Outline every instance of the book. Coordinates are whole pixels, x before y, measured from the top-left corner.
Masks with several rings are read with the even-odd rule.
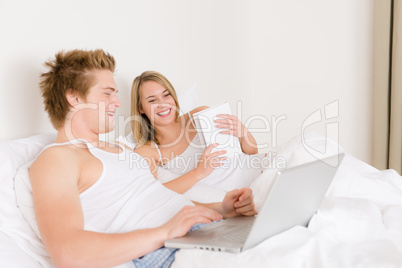
[[[233,157],[237,153],[242,153],[241,148],[239,140],[236,136],[228,134],[223,134],[221,133],[224,129],[217,127],[217,123],[214,122],[215,119],[218,119],[217,114],[232,114],[230,108],[229,104],[226,102],[209,108],[194,114],[193,113],[193,118],[195,125],[200,137],[201,142],[207,147],[211,144],[215,143],[220,144],[211,151],[227,150],[226,157]]]

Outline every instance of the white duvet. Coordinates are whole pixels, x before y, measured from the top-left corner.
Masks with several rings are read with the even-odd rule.
[[[380,171],[350,155],[346,154],[335,178],[319,211],[311,220],[308,228],[296,226],[289,230],[270,238],[251,249],[239,254],[213,252],[197,250],[180,250],[177,254],[173,267],[284,267],[288,268],[295,267],[311,268],[315,267],[354,268],[358,267],[367,268],[391,268],[402,267],[402,177],[393,170]],[[315,160],[301,143],[299,136],[278,150],[278,156],[286,157],[288,166],[292,166]],[[325,151],[327,156],[337,152],[337,145],[314,132],[306,136],[306,142],[318,151]],[[262,200],[267,188],[275,173],[269,171],[262,175],[251,186],[255,192],[257,205],[261,205]]]
[[[197,250],[180,250],[172,267],[315,267],[402,267],[402,177],[392,170],[380,171],[350,155],[346,154],[332,185],[318,213],[313,217],[308,228],[298,226],[268,239],[250,250],[238,254],[213,252]],[[13,188],[13,178],[18,167],[31,160],[43,146],[53,140],[54,136],[39,136],[21,140],[0,143],[0,182],[2,186],[0,190],[0,267],[44,267],[51,266],[51,262],[43,258],[30,235],[32,233],[15,204]],[[311,161],[315,159],[297,137],[277,150],[277,157],[285,157],[288,167]],[[324,150],[329,155],[338,152],[338,145],[313,132],[303,140],[318,152]],[[275,173],[273,168],[257,178],[251,186],[254,191],[257,207],[261,205],[262,200]]]

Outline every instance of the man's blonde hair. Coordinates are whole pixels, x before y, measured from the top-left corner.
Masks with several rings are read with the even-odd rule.
[[[179,116],[180,109],[176,92],[174,88],[167,78],[161,74],[155,71],[145,71],[139,76],[138,76],[133,80],[131,92],[131,127],[133,135],[135,140],[141,144],[151,141],[155,141],[158,145],[159,143],[155,135],[155,131],[150,121],[146,115],[141,113],[140,110],[143,108],[141,102],[141,89],[144,82],[149,81],[153,81],[159,84],[169,91],[176,104],[176,120]]]
[[[44,105],[53,126],[57,129],[61,128],[64,124],[67,115],[71,107],[66,98],[66,93],[70,90],[78,93],[81,97],[86,98],[88,91],[95,83],[92,70],[109,70],[113,73],[115,69],[115,59],[109,54],[100,49],[96,50],[91,50],[87,51],[81,50],[61,51],[55,54],[55,58],[48,61],[43,64],[50,70],[41,74],[40,87],[42,94]]]

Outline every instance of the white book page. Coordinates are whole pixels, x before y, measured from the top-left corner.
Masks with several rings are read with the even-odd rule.
[[[219,105],[212,107],[197,113],[193,115],[194,120],[198,131],[201,135],[204,140],[206,145],[208,146],[211,144],[216,143],[220,144],[212,151],[222,150],[226,150],[228,156],[241,152],[240,144],[238,138],[232,135],[219,133],[225,129],[217,128],[217,123],[214,123],[214,120],[218,118],[217,115],[220,114],[231,114],[230,107],[228,103],[224,103]]]

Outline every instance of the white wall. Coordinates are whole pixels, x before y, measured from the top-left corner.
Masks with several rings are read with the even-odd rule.
[[[371,162],[371,124],[372,102],[371,92],[372,88],[372,36],[373,2],[365,0],[353,0],[325,1],[316,0],[266,1],[251,1],[251,70],[253,113],[261,113],[268,117],[285,115],[287,119],[278,123],[278,144],[283,143],[296,133],[301,134],[303,122],[315,111],[337,101],[339,117],[312,125],[306,129],[315,129],[325,133],[326,129],[325,123],[338,123],[338,130],[329,128],[329,136],[337,140],[346,151],[367,162]],[[259,140],[265,140],[262,136]]]
[[[229,100],[233,111],[245,122],[252,116],[261,115],[272,124],[272,116],[286,118],[277,124],[277,146],[301,133],[301,125],[311,113],[337,100],[339,115],[330,122],[338,122],[340,144],[350,153],[367,162],[371,160],[371,84],[372,36],[372,0],[338,0],[326,1],[318,0],[262,1],[205,0],[113,1],[98,0],[84,1],[23,0],[19,1],[0,1],[0,36],[1,40],[0,61],[0,104],[1,140],[19,138],[34,134],[52,132],[52,128],[43,109],[38,84],[42,63],[61,49],[85,48],[89,49],[102,48],[114,55],[117,61],[116,79],[123,104],[119,114],[129,116],[129,98],[132,79],[143,71],[151,69],[159,71],[166,75],[180,92],[196,82],[200,97],[200,104],[212,105]],[[255,133],[258,142],[273,147],[273,133]],[[254,120],[249,127],[261,131],[263,121]],[[323,121],[310,127],[325,132],[325,126]],[[336,138],[332,129],[329,134]],[[242,113],[238,114],[240,105]]]

